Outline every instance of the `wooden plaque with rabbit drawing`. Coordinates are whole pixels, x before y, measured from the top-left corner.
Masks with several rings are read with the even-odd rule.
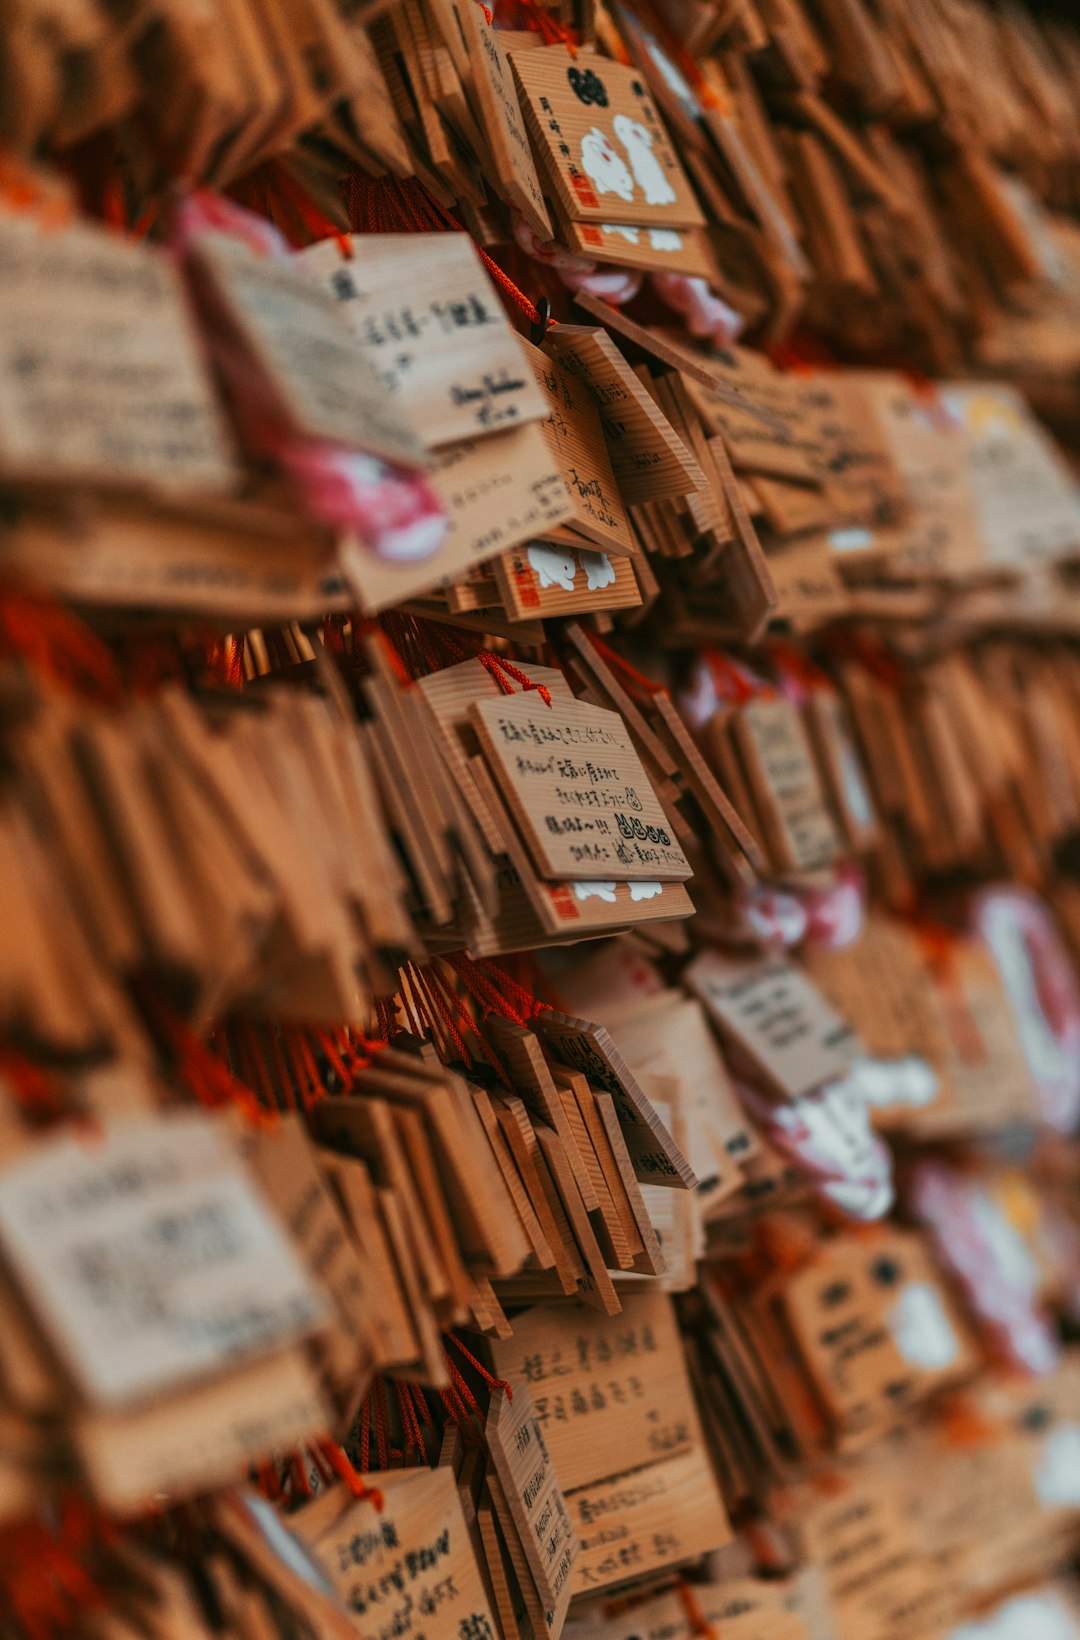
[[[574,57],[563,45],[515,52],[512,58],[531,139],[546,174],[547,183],[571,218],[584,221],[656,224],[681,229],[704,225],[704,217],[643,79],[635,69],[580,51]]]

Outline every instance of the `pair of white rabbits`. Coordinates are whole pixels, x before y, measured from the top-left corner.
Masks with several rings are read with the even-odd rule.
[[[653,152],[653,135],[644,125],[623,114],[617,114],[613,121],[614,135],[626,151],[629,167],[603,130],[594,125],[581,140],[581,162],[598,194],[614,194],[626,202],[634,201],[636,186],[643,191],[646,205],[661,205],[675,203],[676,194],[661,163]]]

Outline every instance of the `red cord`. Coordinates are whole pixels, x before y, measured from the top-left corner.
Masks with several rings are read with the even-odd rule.
[[[494,1377],[472,1353],[458,1336],[453,1333],[446,1333],[444,1337],[444,1342],[453,1344],[480,1375],[489,1388],[499,1387],[505,1389],[508,1399],[512,1400],[513,1394],[512,1387],[506,1380]]]
[[[370,1389],[362,1405],[360,1421],[360,1449],[361,1467],[364,1472],[370,1471],[370,1440],[372,1397]]]
[[[520,1027],[527,1026],[528,1016],[518,1011],[507,997],[500,992],[489,975],[464,953],[453,952],[445,955],[444,960],[454,969],[465,988],[481,1005],[487,1013],[506,1018]]]
[[[544,1011],[549,1006],[527,988],[514,979],[505,969],[495,963],[489,958],[483,958],[480,965],[503,994],[507,994],[531,1019]]]
[[[504,693],[513,694],[513,688],[507,683],[507,678],[513,679],[526,691],[535,691],[550,709],[552,702],[551,692],[545,685],[535,684],[521,668],[496,653],[483,649],[479,653],[479,660],[500,685]]]
[[[669,694],[668,686],[651,679],[641,672],[593,632],[589,632],[588,636],[592,646],[632,690],[636,689],[648,695]]]

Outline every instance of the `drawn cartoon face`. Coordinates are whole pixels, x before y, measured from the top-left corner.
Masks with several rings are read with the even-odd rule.
[[[932,1285],[924,1282],[911,1282],[904,1290],[887,1318],[889,1326],[900,1353],[910,1363],[928,1370],[941,1370],[951,1365],[959,1354],[959,1344],[938,1292]]]
[[[863,1095],[848,1081],[836,1081],[806,1096],[778,1104],[762,1095],[753,1085],[739,1081],[735,1084],[741,1103],[763,1129],[768,1141],[814,1182],[814,1189],[847,1215],[864,1221],[879,1218],[889,1211],[894,1199],[892,1153],[870,1126],[868,1108]]]
[[[614,583],[616,579],[615,567],[606,553],[585,551],[578,552],[578,559],[581,566],[585,571],[588,590],[592,591],[604,588]]]
[[[620,113],[613,119],[613,128],[616,136],[627,150],[636,181],[643,190],[648,204],[670,204],[675,202],[677,196],[668,179],[663,167],[652,151],[653,140],[652,135],[645,126]]]
[[[567,592],[573,591],[577,568],[577,563],[572,553],[540,544],[530,544],[527,550],[529,564],[539,580],[541,590],[557,585]]]
[[[633,176],[622,159],[601,130],[594,126],[581,139],[581,160],[583,168],[599,194],[612,193],[628,203],[633,200],[635,191]]]

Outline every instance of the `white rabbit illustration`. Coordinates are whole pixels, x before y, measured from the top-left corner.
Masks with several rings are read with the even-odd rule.
[[[578,554],[579,563],[585,571],[588,591],[603,589],[616,581],[616,571],[607,554],[582,550]]]
[[[585,901],[592,898],[598,898],[609,903],[616,903],[616,886],[615,882],[593,881],[578,881],[573,884],[575,896],[579,901]]]
[[[632,903],[649,900],[654,898],[662,893],[662,883],[654,881],[640,881],[630,883],[630,896]]]
[[[602,130],[594,125],[581,139],[581,157],[583,167],[599,194],[613,193],[628,203],[634,196],[634,181],[631,173]]]
[[[538,577],[541,590],[557,585],[567,592],[573,591],[577,568],[573,553],[545,545],[531,544],[527,550],[529,564]]]
[[[675,202],[677,196],[660,163],[652,152],[653,136],[645,126],[620,113],[613,120],[613,131],[628,152],[635,179],[644,191],[647,204],[669,204]],[[633,194],[622,197],[630,198]]]

